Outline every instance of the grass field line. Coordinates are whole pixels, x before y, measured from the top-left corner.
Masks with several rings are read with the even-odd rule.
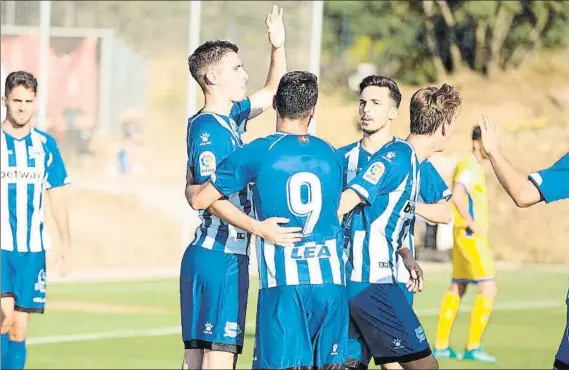
[[[108,332],[61,335],[30,338],[26,341],[28,345],[53,344],[71,342],[90,341],[106,339],[130,338],[135,337],[149,337],[175,335],[181,333],[181,328],[178,326],[166,327],[153,329],[137,330],[127,330]],[[546,309],[559,308],[565,305],[563,299],[555,300],[521,301],[499,302],[494,305],[493,311],[508,311],[538,309]],[[416,310],[419,317],[437,316],[439,308]],[[468,313],[472,309],[469,307],[464,307],[459,313]],[[254,329],[254,324],[249,322],[246,326],[247,329]]]

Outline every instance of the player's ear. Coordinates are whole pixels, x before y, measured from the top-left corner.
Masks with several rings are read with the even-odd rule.
[[[273,97],[272,106],[275,111],[277,110],[277,99],[275,94]]]
[[[205,84],[217,85],[217,77],[214,71],[208,71],[204,76],[204,81],[207,83]]]
[[[7,107],[6,102],[6,97],[4,96],[2,96],[2,103],[4,107]]]
[[[389,119],[394,120],[398,115],[398,109],[394,107],[392,107],[389,113]]]

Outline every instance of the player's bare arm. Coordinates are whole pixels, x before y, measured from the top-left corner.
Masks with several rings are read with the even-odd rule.
[[[363,202],[359,194],[353,190],[348,188],[342,192],[340,203],[338,210],[338,217],[341,218],[352,210],[359,204]]]
[[[47,190],[51,211],[60,237],[61,245],[57,252],[56,263],[62,276],[66,275],[68,266],[67,263],[71,247],[70,231],[69,226],[69,191],[68,186],[61,186]]]
[[[271,58],[269,71],[265,86],[255,93],[250,97],[251,107],[250,113],[248,118],[251,119],[259,115],[272,106],[273,98],[276,93],[280,79],[286,72],[285,38],[285,30],[283,20],[283,11],[285,10],[274,5],[271,12],[266,16],[265,23],[267,27],[269,40],[271,44]]]
[[[294,246],[294,242],[299,242],[302,238],[300,227],[281,227],[279,224],[289,223],[288,219],[279,217],[269,218],[263,221],[259,221],[249,216],[227,201],[217,201],[223,196],[209,181],[196,187],[192,187],[189,202],[193,209],[210,209],[215,203],[215,212],[219,213],[217,216],[236,227],[258,236],[271,243],[283,246]]]
[[[404,264],[410,274],[410,280],[406,284],[406,286],[409,291],[414,293],[423,291],[423,272],[413,255],[407,246],[400,248],[397,252],[401,257]]]
[[[528,178],[528,176],[515,169],[507,159],[501,152],[499,146],[499,134],[497,126],[487,115],[483,115],[480,124],[484,149],[488,155],[494,171],[499,181],[508,194],[518,207],[523,208],[529,207],[544,200],[536,187]]]
[[[451,222],[452,218],[452,212],[450,206],[446,200],[441,200],[440,202],[432,204],[421,203],[417,203],[415,210],[416,214],[420,216],[429,222],[433,223],[442,224],[447,224]]]
[[[466,200],[467,196],[467,191],[463,184],[457,183],[453,189],[453,194],[451,200],[455,205],[458,211],[465,221],[467,222],[468,226],[467,226],[473,233],[483,235],[481,236],[486,236],[486,230],[485,230],[477,224],[470,214],[468,210],[468,205]]]

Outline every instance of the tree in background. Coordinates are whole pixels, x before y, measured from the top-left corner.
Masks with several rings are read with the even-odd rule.
[[[527,0],[505,1],[429,0],[407,2],[395,1],[367,1],[349,2],[329,1],[325,3],[323,50],[323,73],[325,79],[342,84],[359,63],[375,63],[381,73],[396,77],[406,83],[421,84],[434,81],[465,69],[469,69],[492,78],[502,70],[519,68],[537,48],[554,48],[567,45],[569,38],[569,1],[533,1]]]

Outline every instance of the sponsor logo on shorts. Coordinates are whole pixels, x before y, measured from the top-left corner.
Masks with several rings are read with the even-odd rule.
[[[416,336],[420,343],[426,340],[426,336],[422,327],[420,325],[419,327],[415,329]]]
[[[212,334],[213,324],[211,322],[207,322],[206,321],[205,326],[204,334]]]
[[[34,290],[43,293],[47,292],[46,291],[46,274],[44,269],[41,269],[38,274],[37,281],[34,286]]]
[[[378,262],[378,267],[381,268],[390,268],[390,266],[389,262]]]
[[[46,300],[44,297],[34,297],[32,301],[34,302],[32,303],[38,303],[45,304]]]
[[[242,331],[241,330],[237,322],[231,322],[227,321],[225,326],[225,330],[224,337],[236,338]]]
[[[401,343],[401,340],[399,339],[394,339],[392,343],[393,343],[394,347],[395,351],[396,350],[400,349],[405,348]]]

